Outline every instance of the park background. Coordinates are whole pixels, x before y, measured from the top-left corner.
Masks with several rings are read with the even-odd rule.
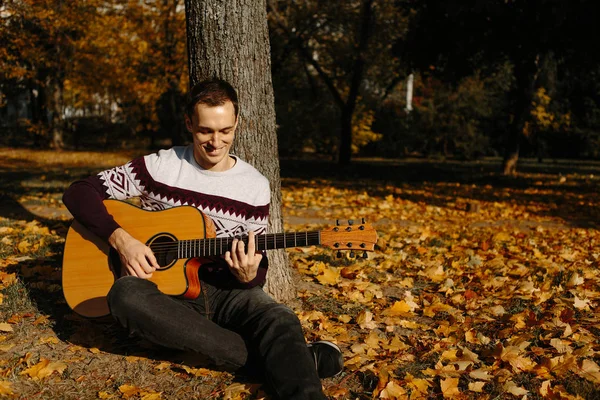
[[[288,251],[297,296],[288,300],[303,322],[308,339],[330,339],[340,344],[346,354],[346,373],[323,383],[331,398],[598,398],[600,378],[597,267],[600,94],[597,7],[592,1],[315,1],[269,1],[248,7],[266,7],[272,84],[281,175],[281,209],[286,230],[323,228],[336,219],[366,217],[380,233],[377,249],[366,259],[337,258],[332,250]],[[70,182],[153,150],[188,141],[182,118],[190,78],[184,1],[21,1],[0,3],[0,78],[1,174],[0,224],[2,265],[0,394],[25,398],[261,398],[260,385],[241,381],[236,376],[170,363],[161,352],[123,337],[112,323],[94,324],[75,316],[62,301],[60,282],[61,249],[70,220],[60,196]],[[226,14],[225,2],[205,2]],[[227,23],[246,16],[235,14]]]

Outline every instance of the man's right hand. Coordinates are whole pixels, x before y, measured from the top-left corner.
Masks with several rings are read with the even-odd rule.
[[[120,257],[122,276],[129,275],[145,279],[151,278],[154,271],[159,268],[157,261],[151,249],[141,242],[133,237],[122,228],[117,228],[108,239],[109,244],[117,251]]]

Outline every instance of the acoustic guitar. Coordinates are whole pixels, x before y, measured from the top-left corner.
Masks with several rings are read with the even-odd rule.
[[[215,238],[213,221],[193,206],[184,206],[158,211],[146,211],[128,203],[116,200],[105,200],[104,203],[108,211],[128,233],[151,248],[160,266],[149,280],[155,283],[160,291],[168,295],[195,298],[201,293],[198,271],[206,257],[220,256],[230,249],[233,237]],[[104,241],[92,233],[75,219],[67,232],[63,256],[62,284],[65,299],[70,308],[82,316],[91,318],[106,316],[109,312],[106,296],[115,280],[121,276],[120,259],[117,252]],[[362,220],[356,223],[351,220],[344,226],[338,225],[325,230],[258,235],[254,238],[257,251],[265,250],[322,245],[338,250],[373,251],[377,240],[377,234],[373,227]],[[247,243],[247,235],[243,240]]]

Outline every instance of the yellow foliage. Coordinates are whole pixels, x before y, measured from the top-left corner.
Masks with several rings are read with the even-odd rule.
[[[352,153],[357,154],[360,150],[360,149],[370,143],[379,141],[384,135],[373,132],[371,128],[375,118],[375,112],[364,108],[360,102],[356,109],[352,121]]]
[[[556,131],[562,127],[566,127],[570,126],[570,114],[561,114],[553,112],[550,109],[552,99],[547,93],[545,87],[541,87],[537,89],[532,102],[531,122],[527,122],[524,128],[524,134],[529,135],[534,128],[537,131]]]

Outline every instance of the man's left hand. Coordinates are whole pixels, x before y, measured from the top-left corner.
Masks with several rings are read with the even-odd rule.
[[[242,240],[236,239],[233,240],[231,250],[226,252],[224,257],[231,271],[238,281],[243,283],[247,283],[251,281],[256,277],[258,268],[263,256],[261,252],[256,252],[255,241],[255,232],[249,232],[248,239],[248,250],[246,251],[245,244]]]

